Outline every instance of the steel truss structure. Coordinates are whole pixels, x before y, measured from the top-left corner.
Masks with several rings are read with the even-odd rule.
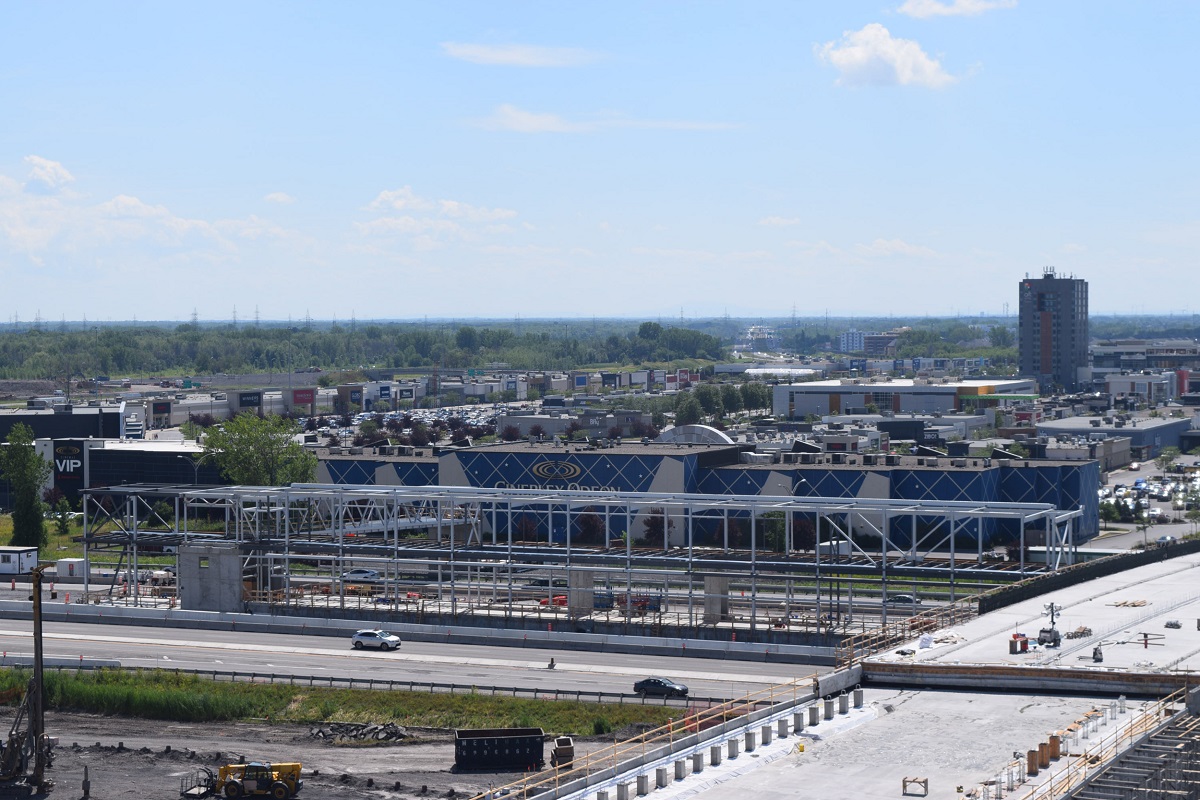
[[[530,573],[558,575],[562,581],[544,580],[540,596],[557,605],[555,586],[567,586],[573,573],[587,573],[608,591],[622,593],[627,606],[651,592],[678,602],[686,595],[688,624],[700,619],[706,577],[728,578],[742,594],[752,629],[768,602],[773,616],[791,619],[793,609],[815,608],[818,616],[832,606],[835,582],[840,616],[843,584],[849,589],[851,609],[855,584],[886,601],[888,579],[935,587],[950,602],[978,587],[1007,582],[1074,563],[1073,530],[1083,512],[1034,503],[987,503],[768,496],[300,484],[284,487],[121,486],[86,491],[84,506],[85,559],[98,548],[119,548],[136,574],[140,553],[191,542],[220,540],[237,545],[261,575],[260,585],[292,594],[293,564],[316,566],[343,597],[347,587],[336,579],[348,568],[371,568],[381,573],[379,592],[398,594],[403,586],[419,582],[457,613],[459,603],[517,603]],[[990,536],[1001,524],[1014,531],[1015,559],[997,560],[987,549]],[[1025,562],[1027,535],[1047,543],[1048,565]]]

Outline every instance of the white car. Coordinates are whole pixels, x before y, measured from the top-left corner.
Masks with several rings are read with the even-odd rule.
[[[342,573],[341,577],[343,581],[350,582],[361,582],[366,583],[380,581],[380,573],[376,570],[361,568],[355,568]]]
[[[353,649],[376,648],[384,652],[400,648],[401,643],[400,638],[391,632],[379,630],[366,629],[355,632],[352,637]]]

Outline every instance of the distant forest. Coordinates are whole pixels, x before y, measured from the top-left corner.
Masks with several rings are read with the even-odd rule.
[[[770,327],[776,332],[777,349],[802,356],[836,352],[838,336],[846,330],[883,331],[907,327],[898,342],[898,357],[987,356],[997,367],[1015,364],[1016,317],[928,318],[795,318],[746,320],[725,317],[693,320],[491,320],[395,322],[213,323],[33,323],[0,325],[0,379],[61,379],[72,377],[231,374],[311,368],[331,369],[431,367],[483,368],[500,362],[518,370],[559,370],[646,365],[700,366],[730,358],[731,350],[752,324]],[[1196,338],[1200,333],[1198,317],[1091,317],[1091,338]]]

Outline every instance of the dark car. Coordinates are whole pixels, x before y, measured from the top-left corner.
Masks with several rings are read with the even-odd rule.
[[[895,595],[890,595],[886,601],[887,604],[892,605],[920,605],[922,601],[913,595],[907,594],[897,594]]]
[[[657,677],[650,677],[639,681],[634,684],[634,692],[643,696],[687,697],[689,691],[687,686],[665,678]]]

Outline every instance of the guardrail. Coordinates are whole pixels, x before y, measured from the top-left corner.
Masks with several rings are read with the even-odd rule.
[[[1053,774],[1048,781],[1032,788],[1020,795],[1009,793],[1010,800],[1066,800],[1086,781],[1106,768],[1112,760],[1133,746],[1139,740],[1167,723],[1178,711],[1178,706],[1184,702],[1185,690],[1179,690],[1149,706],[1139,715],[1117,729],[1096,740],[1081,753],[1072,753],[1065,768]]]
[[[672,752],[677,744],[697,745],[704,732],[711,731],[718,736],[726,735],[728,730],[715,730],[729,723],[753,724],[754,712],[764,707],[768,709],[783,703],[793,706],[814,696],[812,689],[819,685],[816,674],[781,685],[772,687],[701,710],[691,711],[678,720],[674,720],[631,739],[588,752],[576,758],[568,768],[554,767],[475,796],[469,800],[490,800],[507,795],[517,800],[550,791],[556,799],[562,791],[572,792],[585,788],[598,778],[613,777],[638,765]]]
[[[104,670],[120,670],[130,672],[162,672],[178,675],[192,675],[218,682],[245,682],[382,691],[398,691],[520,697],[543,700],[652,705],[684,707],[697,703],[728,703],[729,699],[716,697],[654,698],[637,694],[570,689],[545,689],[526,687],[481,686],[477,684],[465,684],[379,679],[375,678],[303,675],[283,675],[271,673],[185,669],[170,667],[119,667],[82,664],[46,666],[46,671],[69,672]],[[0,668],[20,668],[28,665],[22,664],[6,664],[0,658]]]
[[[837,646],[835,660],[837,669],[848,668],[875,654],[928,633],[973,619],[979,615],[979,595],[958,600],[951,604],[928,610],[886,625],[869,632],[847,637]]]

